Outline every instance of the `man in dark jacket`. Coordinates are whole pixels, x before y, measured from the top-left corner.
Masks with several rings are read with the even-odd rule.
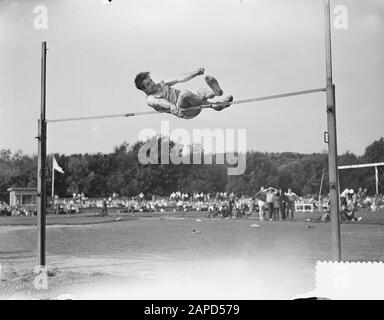
[[[279,207],[280,215],[281,219],[286,220],[286,208],[287,198],[282,189],[279,189]]]

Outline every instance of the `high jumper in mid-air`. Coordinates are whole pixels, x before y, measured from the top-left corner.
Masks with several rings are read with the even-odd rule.
[[[186,82],[196,77],[204,74],[205,68],[200,68],[190,73],[185,76],[155,83],[150,76],[150,72],[142,72],[138,74],[135,79],[135,83],[136,87],[147,95],[147,105],[162,113],[169,113],[184,119],[191,119],[200,114],[201,110],[198,106],[209,106],[218,111],[222,110],[230,106],[233,99],[232,94],[219,101],[209,101],[209,100],[223,95],[223,91],[218,82],[214,77],[207,75],[204,76],[205,81],[209,88],[202,88],[194,90],[179,90],[172,87],[177,84]]]

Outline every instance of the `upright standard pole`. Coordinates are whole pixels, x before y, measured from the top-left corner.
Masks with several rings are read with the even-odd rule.
[[[325,0],[325,27],[326,61],[326,68],[327,84],[326,88],[327,102],[327,116],[328,134],[329,138],[328,145],[329,177],[331,216],[332,242],[332,252],[333,260],[338,262],[341,261],[341,245],[340,232],[339,209],[339,185],[338,176],[337,153],[337,142],[336,119],[335,85],[333,84],[332,65],[331,29],[331,17],[330,0]]]
[[[38,206],[37,227],[38,231],[37,238],[37,265],[46,267],[46,126],[47,128],[46,121],[46,54],[47,50],[46,46],[46,42],[42,42],[41,71],[41,109],[40,118],[38,122],[38,173],[37,194]]]
[[[380,194],[379,193],[379,179],[378,168],[379,167],[375,166],[375,173],[376,189],[376,195]]]

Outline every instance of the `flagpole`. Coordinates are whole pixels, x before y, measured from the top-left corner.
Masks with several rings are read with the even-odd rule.
[[[55,173],[54,162],[54,158],[53,156],[52,165],[52,190],[51,195],[53,200],[54,198],[54,189],[55,185],[54,187],[55,179]]]

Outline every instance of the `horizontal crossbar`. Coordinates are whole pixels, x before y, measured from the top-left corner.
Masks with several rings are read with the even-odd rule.
[[[121,118],[132,117],[136,116],[149,115],[161,113],[167,113],[169,112],[153,111],[146,111],[142,112],[128,113],[105,115],[95,116],[90,116],[67,118],[63,118],[48,120],[45,121],[48,123],[77,121],[88,120],[106,119],[113,118]],[[231,102],[231,105],[243,104],[248,103],[269,100],[290,97],[294,96],[303,95],[321,92],[325,92],[327,90],[324,88],[315,89],[288,93],[253,98],[235,101]],[[210,108],[220,106],[224,106],[229,103],[219,103],[213,103],[190,108],[187,110],[196,110]]]
[[[376,167],[384,166],[384,162],[380,163],[362,164],[355,165],[339,166],[338,168],[339,170],[352,169],[359,168]]]

